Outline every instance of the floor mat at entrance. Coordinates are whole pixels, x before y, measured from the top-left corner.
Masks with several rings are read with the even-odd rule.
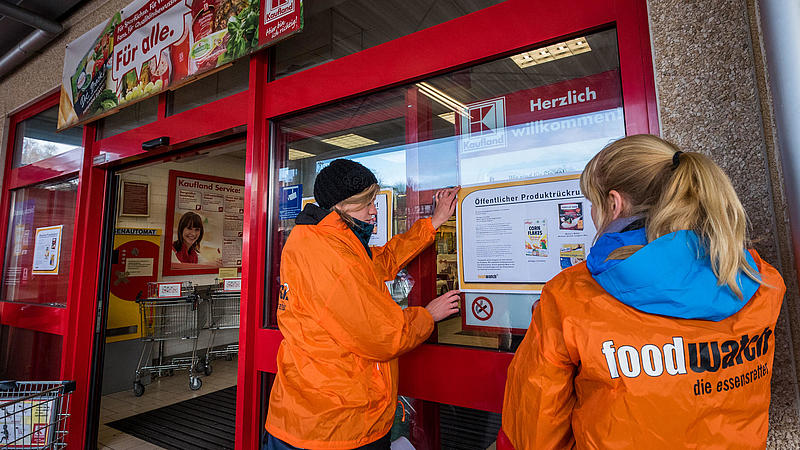
[[[106,424],[106,425],[166,449],[184,450],[195,449],[234,449],[236,386],[228,388],[188,400]]]

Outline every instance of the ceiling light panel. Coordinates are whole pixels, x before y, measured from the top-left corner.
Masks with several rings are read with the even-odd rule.
[[[452,112],[443,113],[438,115],[438,117],[439,117],[451,123],[451,124],[455,124],[455,112],[451,111]]]
[[[290,161],[293,160],[297,160],[315,156],[314,154],[299,150],[290,148],[288,151],[288,157]]]
[[[567,57],[591,51],[591,48],[585,38],[582,37],[563,42],[517,54],[510,57],[519,68],[526,68],[534,65],[548,62]]]
[[[348,149],[352,149],[376,144],[380,142],[351,133],[343,135],[320,140],[324,143]]]
[[[570,50],[571,54],[574,55],[591,51],[591,49],[588,43],[585,38],[578,38],[565,42]]]

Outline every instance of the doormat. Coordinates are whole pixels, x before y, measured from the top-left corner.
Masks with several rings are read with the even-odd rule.
[[[501,426],[501,415],[494,413],[449,405],[439,404],[440,434],[440,445],[443,450],[482,450],[488,448],[496,439]]]
[[[233,449],[235,438],[236,386],[234,386],[185,401],[112,422],[106,425],[158,446],[171,450],[206,449]]]

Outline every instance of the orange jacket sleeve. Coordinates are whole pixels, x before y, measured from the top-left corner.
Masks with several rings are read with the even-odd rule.
[[[433,226],[430,218],[417,220],[408,231],[392,238],[383,247],[371,247],[376,275],[384,281],[389,281],[394,279],[398,271],[402,268],[412,259],[433,242],[436,230]]]
[[[571,426],[571,415],[575,400],[573,383],[576,367],[570,357],[564,340],[558,308],[552,295],[545,286],[533,315],[532,322],[509,367],[502,414],[502,429],[516,449],[553,448],[572,448],[574,441]]]
[[[325,245],[315,245],[309,235],[306,245],[317,248],[315,252],[285,252],[282,259],[282,278],[288,279],[286,271],[291,267],[292,288],[297,292],[296,298],[304,303],[295,306],[307,310],[338,344],[348,351],[367,359],[382,361],[388,361],[416,347],[428,337],[433,329],[433,317],[422,307],[412,307],[402,310],[392,299],[384,283],[378,280],[370,271],[372,267],[368,262],[352,253]]]
[[[391,360],[421,344],[433,331],[433,319],[428,311],[420,307],[411,307],[403,310],[392,300],[384,285],[375,286],[373,281],[361,271],[340,267],[334,284],[327,289],[322,300],[323,308],[321,326],[328,331],[334,340],[348,350],[364,358],[381,361]]]

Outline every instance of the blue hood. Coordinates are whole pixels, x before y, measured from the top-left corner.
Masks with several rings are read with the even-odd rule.
[[[727,285],[720,286],[696,234],[689,230],[682,230],[667,234],[647,244],[645,228],[635,230],[604,234],[596,242],[587,258],[587,266],[595,280],[610,294],[623,303],[643,312],[678,318],[720,321],[738,312],[752,297],[760,285],[744,274],[739,274],[738,281],[744,300],[740,300]],[[626,245],[645,245],[640,250],[624,260],[606,260],[613,250]],[[757,267],[749,252],[745,251],[747,262],[757,271]]]

